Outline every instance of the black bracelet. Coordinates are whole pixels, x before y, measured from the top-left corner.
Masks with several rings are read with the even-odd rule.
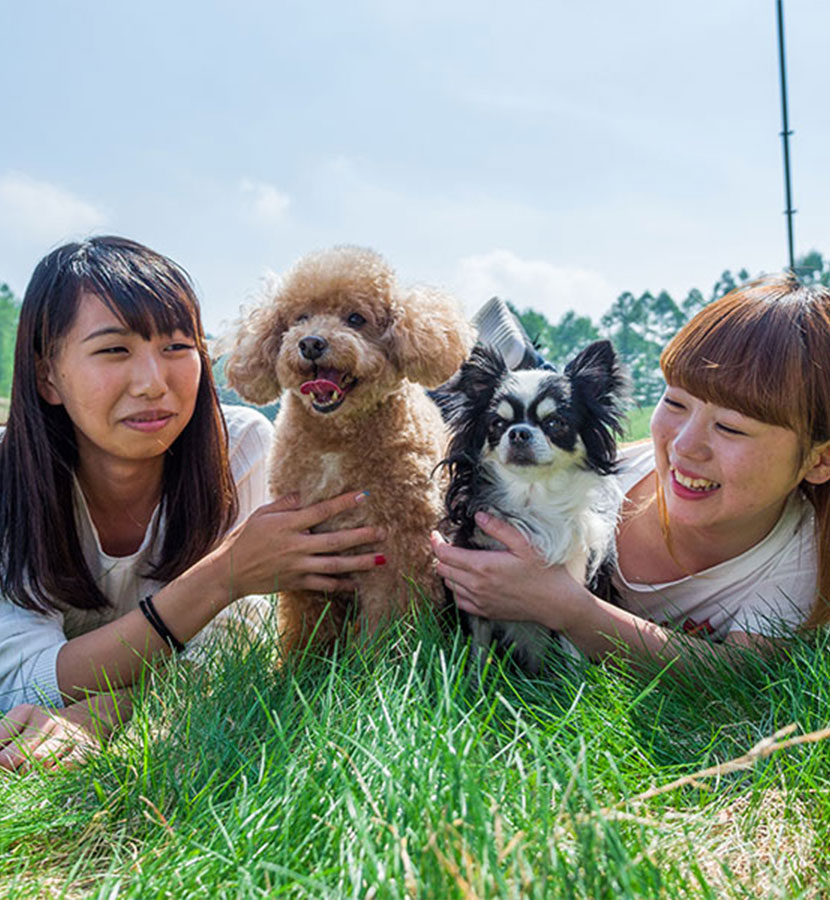
[[[148,595],[146,598],[140,601],[139,607],[147,620],[162,640],[170,646],[175,652],[180,653],[186,649],[184,644],[177,640],[169,630],[161,618],[154,606],[152,600],[152,595]]]

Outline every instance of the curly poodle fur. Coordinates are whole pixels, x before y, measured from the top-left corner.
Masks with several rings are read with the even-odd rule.
[[[369,249],[339,247],[304,257],[277,285],[273,294],[240,324],[227,367],[229,383],[247,400],[264,405],[282,394],[270,467],[270,486],[273,496],[297,491],[304,506],[349,490],[369,490],[370,502],[325,524],[321,531],[371,524],[383,527],[387,536],[382,548],[387,565],[355,576],[359,592],[331,596],[307,591],[281,592],[278,604],[278,618],[285,649],[307,645],[313,631],[315,644],[329,646],[355,614],[369,632],[422,596],[441,606],[444,594],[433,563],[427,536],[441,518],[443,486],[433,472],[445,451],[446,435],[440,413],[423,389],[444,383],[462,363],[472,343],[472,330],[451,297],[426,287],[402,288],[384,259]],[[410,578],[420,589],[413,592]]]

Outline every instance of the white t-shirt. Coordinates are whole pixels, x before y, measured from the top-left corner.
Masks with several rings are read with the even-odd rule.
[[[776,525],[762,540],[738,556],[691,576],[663,584],[628,583],[617,566],[611,579],[623,608],[643,618],[721,640],[734,631],[770,635],[798,627],[806,620],[816,599],[817,579],[817,555],[813,506],[796,490],[788,500]],[[621,453],[620,485],[625,493],[654,470],[654,451],[651,442],[628,448]]]
[[[81,547],[92,576],[112,605],[102,610],[73,609],[45,614],[23,609],[0,596],[0,713],[22,703],[47,703],[63,705],[57,685],[56,664],[58,653],[67,640],[95,629],[137,608],[140,599],[159,590],[162,585],[142,576],[146,563],[163,540],[164,524],[162,520],[156,545],[150,546],[153,527],[160,510],[157,506],[146,531],[144,540],[136,553],[123,557],[113,557],[104,552],[77,479],[74,485],[75,517]],[[268,500],[266,462],[273,435],[273,426],[261,413],[246,407],[223,407],[229,438],[229,465],[239,494],[239,522]],[[210,631],[221,626],[232,607],[215,618],[188,646],[198,645]]]

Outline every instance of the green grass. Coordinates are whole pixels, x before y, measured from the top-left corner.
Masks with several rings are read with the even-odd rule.
[[[501,663],[475,678],[464,643],[428,621],[401,624],[369,645],[350,644],[333,659],[305,658],[276,669],[268,647],[220,651],[211,670],[176,667],[157,673],[137,703],[134,721],[102,754],[75,772],[0,775],[0,897],[277,897],[434,898],[807,897],[830,889],[826,858],[830,831],[830,745],[820,742],[774,753],[745,772],[702,780],[645,801],[634,799],[648,788],[743,754],[758,740],[793,722],[804,732],[824,726],[830,706],[830,655],[826,636],[797,640],[774,662],[749,657],[740,675],[715,667],[696,680],[556,658],[545,678],[530,678]]]
[[[626,427],[623,439],[624,442],[630,442],[642,440],[650,435],[649,426],[650,420],[654,407],[636,407],[630,410],[627,416]]]

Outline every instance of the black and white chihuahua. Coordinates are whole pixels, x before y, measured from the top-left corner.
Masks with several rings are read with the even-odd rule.
[[[475,549],[503,549],[501,544],[477,528],[473,516],[483,510],[513,525],[524,534],[547,565],[563,564],[574,578],[591,586],[602,566],[611,558],[621,493],[615,480],[616,440],[622,429],[628,379],[609,340],[595,341],[568,363],[561,374],[550,367],[510,370],[499,351],[479,344],[452,380],[435,392],[452,434],[446,461],[450,476],[444,527],[455,545]],[[513,658],[529,672],[540,672],[552,634],[546,627],[526,622],[496,621],[462,613],[462,622],[482,653],[494,642],[503,650],[512,650]]]

